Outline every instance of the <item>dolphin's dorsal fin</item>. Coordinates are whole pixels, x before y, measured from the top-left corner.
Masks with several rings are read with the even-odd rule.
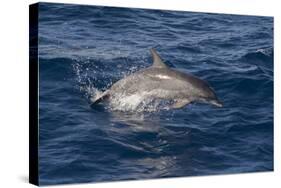
[[[152,53],[153,62],[152,66],[154,67],[163,68],[167,68],[169,67],[165,64],[163,62],[161,58],[157,53],[155,49],[151,48],[153,49],[150,49],[151,55]]]

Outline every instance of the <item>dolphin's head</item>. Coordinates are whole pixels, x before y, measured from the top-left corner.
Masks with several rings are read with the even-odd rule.
[[[223,106],[222,102],[217,99],[212,99],[207,102],[217,107],[223,107]]]
[[[213,89],[207,85],[204,86],[206,87],[201,88],[202,91],[200,93],[200,100],[203,102],[205,102],[213,105],[217,107],[223,107],[223,103],[219,100],[215,93]]]

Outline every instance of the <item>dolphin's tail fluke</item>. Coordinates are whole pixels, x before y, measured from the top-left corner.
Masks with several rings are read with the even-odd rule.
[[[100,94],[98,94],[90,99],[92,103],[91,104],[90,106],[92,107],[97,104],[106,99],[109,97],[109,93],[107,89],[106,91]]]

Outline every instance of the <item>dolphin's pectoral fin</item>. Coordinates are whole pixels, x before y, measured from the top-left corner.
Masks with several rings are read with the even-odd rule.
[[[152,53],[153,62],[152,66],[154,67],[163,68],[168,68],[168,66],[162,61],[161,57],[157,54],[156,50],[152,48],[151,50],[150,48],[151,55]]]
[[[109,97],[109,93],[108,90],[102,93],[103,94],[98,95],[93,98],[91,98],[91,102],[92,102],[90,106],[92,107],[96,104],[97,104],[103,100]]]
[[[182,99],[184,100],[176,100],[174,104],[173,102],[172,108],[181,108],[186,105],[190,103],[191,103],[191,101],[186,99]]]

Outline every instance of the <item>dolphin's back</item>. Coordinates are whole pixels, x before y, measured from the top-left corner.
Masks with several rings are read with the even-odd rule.
[[[136,93],[140,93],[144,92],[153,94],[156,97],[168,99],[182,98],[197,95],[203,87],[208,87],[207,83],[191,75],[180,72],[172,69],[164,68],[149,67],[149,68],[139,71],[125,78],[120,80],[111,86],[110,91],[110,95],[115,95],[115,93],[122,93],[125,95],[133,95]]]

